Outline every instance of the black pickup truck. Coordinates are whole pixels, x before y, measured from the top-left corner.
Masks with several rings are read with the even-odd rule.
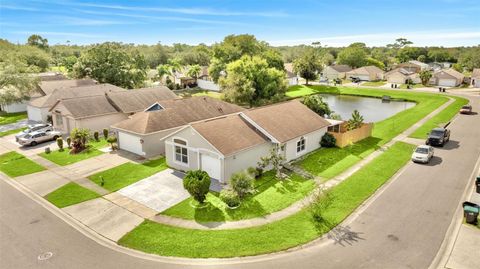
[[[450,130],[446,128],[446,125],[445,127],[435,128],[429,133],[426,142],[427,145],[436,146],[440,146],[442,147],[449,141],[450,137]]]

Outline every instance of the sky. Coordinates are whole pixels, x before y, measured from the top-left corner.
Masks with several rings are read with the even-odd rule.
[[[88,44],[112,41],[140,44],[161,44],[183,43],[195,45],[200,43],[211,44],[221,41],[226,35],[248,33],[275,46],[284,45],[310,44],[318,41],[325,46],[346,46],[354,42],[363,42],[370,46],[382,46],[394,42],[395,38],[404,37],[412,41],[418,46],[475,46],[480,44],[480,0],[295,0],[160,0],[156,1],[70,0],[0,0],[0,38],[16,43],[25,43],[30,34],[39,34],[48,39],[50,44]]]

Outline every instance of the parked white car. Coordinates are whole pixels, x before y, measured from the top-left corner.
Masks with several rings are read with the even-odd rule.
[[[40,124],[29,125],[28,128],[23,131],[19,133],[15,136],[17,142],[19,142],[19,139],[27,135],[28,134],[35,132],[39,132],[43,131],[44,132],[53,131],[53,128],[51,124],[47,124],[44,123]]]
[[[41,143],[49,141],[55,140],[60,137],[61,137],[61,132],[57,131],[50,131],[46,132],[42,131],[36,131],[38,132],[34,132],[30,133],[19,139],[18,143],[23,146],[34,146]]]
[[[434,149],[432,146],[424,145],[419,145],[415,150],[412,155],[412,161],[415,162],[424,163],[428,163],[433,157],[434,153]]]

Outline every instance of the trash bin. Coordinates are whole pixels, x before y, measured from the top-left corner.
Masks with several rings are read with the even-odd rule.
[[[477,204],[469,202],[464,202],[463,205],[464,212],[464,216],[466,220],[466,223],[475,225],[477,224],[477,220],[480,210],[480,206]]]
[[[479,193],[480,195],[480,177],[479,175],[476,179],[475,183],[476,185],[476,193]]]

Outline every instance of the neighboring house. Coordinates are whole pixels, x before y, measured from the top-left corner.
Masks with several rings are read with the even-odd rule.
[[[27,105],[29,101],[44,95],[42,92],[36,92],[30,96],[30,100],[25,100],[21,102],[12,103],[8,104],[1,104],[0,107],[0,111],[2,111],[8,113],[14,113],[23,112],[27,111]],[[33,74],[37,77],[42,81],[66,80],[66,78],[63,74],[55,72],[46,72],[44,73]]]
[[[51,88],[42,88],[47,94],[41,97],[39,97],[29,102],[27,106],[28,118],[29,120],[41,122],[46,122],[48,117],[51,113],[49,111],[50,109],[58,100],[71,98],[91,96],[103,94],[108,91],[123,91],[124,89],[108,84],[94,84],[89,86],[58,88],[54,89],[50,92]]]
[[[209,75],[208,68],[208,66],[202,66],[201,69],[201,71],[197,80],[197,86],[201,88],[207,90],[220,92],[220,88],[219,85],[214,82]]]
[[[404,68],[397,68],[395,69],[390,71],[386,73],[385,74],[385,79],[390,83],[407,84],[410,79],[414,84],[421,83],[421,80],[418,73],[409,70]]]
[[[343,79],[346,77],[346,73],[350,71],[352,71],[352,69],[350,66],[346,65],[332,65],[326,67],[323,72],[323,77],[324,77],[331,80],[336,79]]]
[[[383,80],[384,78],[384,71],[379,68],[375,66],[365,66],[350,71],[345,73],[347,78],[351,78],[355,77],[358,78],[363,81],[370,81]]]
[[[261,158],[269,156],[272,148],[278,149],[278,153],[285,157],[285,163],[297,158],[319,148],[321,138],[325,133],[330,123],[296,100],[250,110],[226,116],[193,123],[170,134],[165,140],[165,153],[167,164],[176,169],[185,171],[199,169],[206,171],[211,177],[224,183],[228,181],[232,174],[251,167],[256,167]]]
[[[419,65],[414,63],[408,62],[404,63],[402,63],[395,66],[395,69],[402,68],[407,71],[413,73],[419,73],[422,69],[423,68]]]
[[[431,69],[429,65],[426,63],[420,62],[422,61],[415,60],[411,60],[408,62],[416,65],[420,67],[420,71],[426,70],[430,70]]]
[[[445,69],[439,70],[435,72],[430,80],[430,84],[445,87],[455,87],[460,85],[463,83],[465,76],[461,73],[455,70],[450,68],[451,69]]]
[[[478,69],[474,69],[471,76],[471,84],[473,87],[480,88],[480,68],[476,68]]]
[[[174,93],[164,86],[130,90],[101,90],[87,96],[77,96],[70,98],[64,98],[56,101],[49,111],[52,113],[52,119],[54,128],[65,133],[70,133],[73,128],[86,128],[92,131],[101,131],[106,128],[110,128],[111,125],[127,119],[136,112],[144,111],[146,109],[155,109],[156,102],[178,98]],[[73,89],[80,89],[86,87],[81,87]]]
[[[286,79],[288,83],[289,86],[296,85],[298,85],[298,81],[299,81],[298,75],[294,72],[293,63],[286,63],[285,62],[284,67],[286,74]]]
[[[193,122],[222,116],[243,111],[243,108],[217,99],[205,96],[197,96],[188,98],[160,101],[155,104],[156,109],[148,109],[142,112],[137,113],[128,119],[111,126],[116,132],[118,140],[118,144],[121,149],[146,157],[152,157],[165,153],[164,137]]]

